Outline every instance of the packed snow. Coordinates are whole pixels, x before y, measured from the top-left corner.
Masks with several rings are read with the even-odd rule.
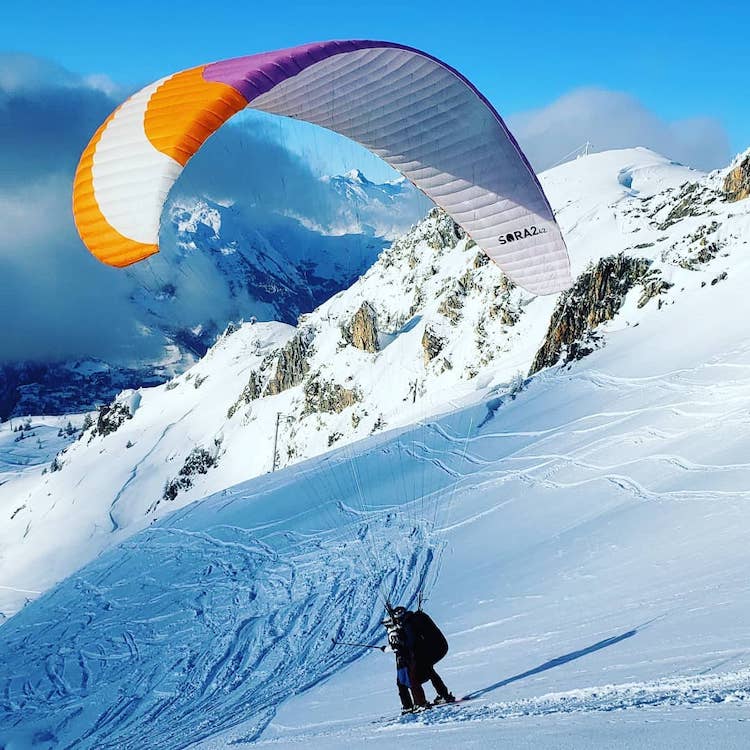
[[[554,302],[504,288],[495,266],[480,264],[467,238],[445,236],[443,219],[434,214],[386,252],[362,279],[302,321],[315,342],[303,381],[275,395],[252,398],[228,414],[249,378],[298,333],[286,324],[249,324],[226,334],[200,363],[170,384],[122,396],[101,430],[94,425],[58,457],[63,469],[45,474],[32,467],[0,485],[0,584],[1,608],[10,618],[0,629],[0,740],[7,747],[144,747],[172,748],[222,748],[253,742],[274,746],[349,747],[396,740],[418,747],[601,747],[604,743],[667,747],[744,747],[750,674],[746,526],[750,481],[750,350],[746,330],[750,201],[727,205],[715,197],[721,174],[702,176],[643,149],[592,155],[542,175],[568,240],[575,273],[600,257],[621,251],[650,259],[673,285],[666,295],[639,308],[631,298],[602,330],[605,344],[580,362],[522,379],[546,331]],[[333,646],[329,638],[380,644],[384,596],[412,605],[420,587],[428,596],[425,607],[446,632],[452,649],[437,669],[462,702],[398,720],[392,655]],[[365,301],[374,308],[382,336],[378,353],[348,346],[340,331]],[[310,411],[305,387],[313,381],[336,383],[359,396],[339,412]],[[269,475],[277,414],[292,416],[281,423],[279,472]],[[440,352],[427,362],[423,342],[428,328],[443,340]],[[164,485],[182,477],[192,483],[171,496]],[[715,250],[696,259],[696,248],[706,236]],[[11,588],[49,592],[24,607],[28,594]],[[496,319],[481,314],[494,302],[503,308]]]

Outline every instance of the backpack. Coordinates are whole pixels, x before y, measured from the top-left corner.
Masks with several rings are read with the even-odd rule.
[[[414,650],[418,673],[420,677],[444,657],[448,652],[448,643],[442,632],[430,617],[422,611],[418,611],[410,613],[408,625],[414,639]],[[422,681],[427,680],[426,675]]]

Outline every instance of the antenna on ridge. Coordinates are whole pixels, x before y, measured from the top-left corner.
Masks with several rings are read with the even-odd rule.
[[[577,159],[590,154],[593,150],[593,145],[588,139],[585,143],[571,151],[550,167],[553,168],[569,160],[574,157]]]

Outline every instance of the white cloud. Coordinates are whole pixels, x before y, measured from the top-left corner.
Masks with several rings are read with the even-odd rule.
[[[137,340],[145,356],[159,354],[152,342],[137,335],[136,323],[129,314],[127,278],[115,269],[105,267],[86,252],[76,234],[70,214],[70,181],[66,178],[53,176],[32,186],[18,187],[12,195],[0,190],[0,321],[0,362],[23,360],[56,360],[89,355],[118,360]]]
[[[721,124],[713,118],[701,117],[675,121],[666,121],[647,109],[643,104],[628,94],[596,88],[582,88],[565,95],[543,108],[518,114],[509,118],[509,125],[535,168],[540,172],[558,162],[567,154],[587,141],[591,141],[596,151],[639,146],[647,147],[681,163],[703,170],[718,168],[728,163],[730,156],[729,138]]]
[[[48,61],[27,55],[0,54],[0,183],[0,362],[23,360],[50,360],[87,355],[117,358],[138,340],[134,322],[128,314],[126,277],[102,265],[86,252],[74,228],[71,209],[72,175],[79,156],[92,133],[117,103],[102,90],[101,81],[91,84]],[[140,345],[145,352],[150,343],[141,339]]]

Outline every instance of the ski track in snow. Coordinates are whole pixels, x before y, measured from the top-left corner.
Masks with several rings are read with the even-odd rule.
[[[530,699],[483,703],[479,701],[457,706],[460,710],[453,714],[450,709],[404,718],[405,723],[412,719],[414,723],[435,724],[463,721],[472,721],[590,711],[613,711],[650,706],[672,705],[691,705],[750,700],[749,682],[750,669],[717,676],[676,678],[645,683],[634,683],[618,685],[605,685],[544,695]],[[507,678],[506,684],[516,678]]]
[[[179,419],[168,424],[163,430],[153,445],[137,463],[133,467],[126,481],[118,491],[113,499],[109,509],[109,518],[112,525],[111,532],[116,532],[120,527],[114,515],[115,506],[119,503],[122,497],[135,478],[137,477],[139,468],[149,459],[160,446],[162,441],[176,425],[180,424],[184,420],[195,410],[191,408]]]
[[[609,712],[665,706],[691,706],[750,701],[750,669],[720,675],[680,677],[649,682],[599,686],[547,694],[527,699],[493,702],[480,699],[470,694],[454,705],[439,706],[425,712],[396,718],[384,716],[374,722],[377,726],[374,732],[387,734],[393,730],[410,728],[415,731],[432,727],[448,727],[468,722],[483,722],[525,717],[588,712]],[[311,732],[316,740],[336,734],[350,734],[351,727],[327,732]],[[524,675],[508,678],[490,689],[496,689],[524,677]],[[539,669],[548,668],[542,664]]]
[[[292,742],[314,743],[321,746],[338,738],[354,744],[358,738],[388,741],[388,736],[397,731],[400,740],[408,742],[409,733],[435,729],[450,732],[468,723],[492,722],[529,717],[553,717],[561,714],[622,712],[626,710],[681,706],[715,705],[725,703],[743,703],[750,700],[750,669],[718,675],[695,675],[643,682],[604,685],[546,694],[531,698],[505,701],[490,701],[470,694],[461,698],[457,704],[438,706],[421,713],[397,717],[386,715],[363,724],[362,720],[306,726],[303,734],[264,739],[257,744],[270,746]],[[510,677],[479,692],[490,692],[555,665],[544,664],[523,674]],[[633,633],[626,633],[618,638],[627,637]]]
[[[379,625],[378,579],[362,585],[362,570],[367,576],[371,565],[363,558],[362,546],[341,539],[313,539],[281,554],[241,529],[219,528],[216,535],[156,527],[146,531],[135,544],[125,543],[118,554],[108,553],[39,602],[45,616],[34,623],[33,648],[24,629],[12,632],[21,615],[3,630],[5,665],[1,670],[0,725],[12,736],[54,712],[53,726],[35,733],[60,748],[142,748],[141,728],[148,725],[149,747],[180,748],[241,723],[244,742],[256,738],[274,715],[275,708],[287,696],[309,688],[360,654],[331,647],[330,635],[373,639]],[[412,597],[411,585],[425,575],[430,559],[398,550],[399,532],[391,530],[396,540],[382,551],[393,562],[385,573],[397,597]],[[119,574],[138,558],[141,578],[132,580]],[[83,605],[75,612],[67,610],[72,588]],[[25,674],[38,661],[44,671]]]

